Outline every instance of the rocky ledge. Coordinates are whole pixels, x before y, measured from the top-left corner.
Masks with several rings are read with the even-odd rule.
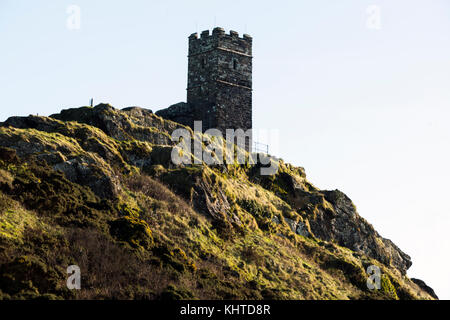
[[[436,299],[434,292],[421,280],[409,279],[406,274],[412,263],[410,257],[389,240],[384,238],[359,214],[351,200],[341,191],[320,190],[307,180],[304,169],[279,161],[277,174],[270,176],[260,176],[258,167],[249,164],[217,165],[173,165],[170,155],[175,146],[170,137],[173,130],[184,126],[154,114],[149,110],[136,107],[119,110],[105,104],[94,107],[84,107],[65,110],[49,117],[13,117],[0,124],[0,298],[32,297],[79,298],[159,299],[163,298],[250,299]],[[84,280],[89,289],[75,293],[64,288],[65,268],[70,264],[77,264],[90,271]],[[381,290],[367,289],[367,268],[374,264],[382,270]],[[103,274],[118,274],[116,283],[110,284]]]

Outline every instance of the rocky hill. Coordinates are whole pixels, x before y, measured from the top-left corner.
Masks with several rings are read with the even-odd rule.
[[[393,243],[379,235],[369,223],[360,216],[351,200],[342,191],[321,191],[307,180],[304,169],[279,161],[279,170],[275,175],[263,176],[255,165],[174,165],[170,158],[174,145],[170,137],[172,131],[183,126],[155,115],[149,110],[138,108],[115,109],[109,105],[102,105],[65,110],[49,117],[13,117],[0,124],[0,298],[127,299],[435,299],[434,291],[421,281],[408,279],[406,272],[412,260]],[[69,290],[66,286],[68,265],[79,265],[82,277],[82,290]],[[382,271],[381,290],[368,290],[366,268],[377,265]]]

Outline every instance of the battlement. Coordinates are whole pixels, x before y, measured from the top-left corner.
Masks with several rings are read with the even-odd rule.
[[[229,34],[226,34],[224,29],[219,27],[217,27],[213,29],[211,35],[209,30],[205,30],[201,32],[200,36],[199,38],[198,33],[194,33],[189,36],[190,41],[191,40],[201,40],[201,39],[205,40],[207,39],[220,37],[225,38],[238,38],[249,42],[253,41],[251,36],[247,34],[243,34],[242,38],[239,38],[239,33],[230,29]]]
[[[206,30],[199,33],[192,33],[189,38],[187,98],[187,103],[180,103],[163,110],[158,111],[158,115],[194,128],[194,121],[202,121],[202,131],[212,128],[219,129],[224,135],[227,129],[241,129],[246,131],[252,128],[252,37],[246,34],[241,37],[238,32],[231,30],[227,34],[224,29],[218,27],[211,30]],[[246,140],[246,149],[251,150],[251,144]]]
[[[223,28],[217,27],[211,31],[207,30],[201,32],[200,36],[196,33],[191,34],[189,37],[189,56],[204,53],[211,50],[218,49],[222,49],[234,51],[246,55],[251,56],[252,52],[252,37],[246,34],[240,37],[238,32],[232,30],[227,34]]]
[[[200,36],[196,33],[192,33],[189,38],[187,103],[180,103],[163,110],[158,111],[158,115],[194,128],[194,121],[202,121],[202,131],[212,128],[219,129],[224,135],[227,129],[241,129],[246,131],[252,128],[252,37],[246,34],[240,37],[238,32],[231,30],[228,34],[221,28],[217,27],[211,31],[207,30],[201,32]],[[251,150],[251,144],[246,140],[246,149]]]

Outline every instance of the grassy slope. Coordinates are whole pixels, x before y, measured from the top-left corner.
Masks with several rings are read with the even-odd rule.
[[[41,118],[34,120],[49,123],[49,127],[39,129],[0,127],[0,252],[0,298],[131,299],[404,299],[427,299],[432,298],[394,268],[331,242],[322,241],[313,236],[304,237],[292,232],[284,218],[308,222],[306,215],[292,208],[287,195],[286,187],[278,177],[286,173],[312,192],[315,188],[306,180],[303,170],[280,162],[280,170],[277,176],[264,181],[256,176],[251,166],[230,165],[212,168],[203,165],[175,167],[168,161],[172,147],[167,145],[170,130],[178,126],[149,114],[149,124],[134,118],[131,113],[126,116],[129,126],[122,135],[112,137],[92,125]],[[59,164],[73,161],[81,168],[110,186],[104,190],[93,182],[71,177],[57,170]],[[365,268],[373,263],[383,270],[382,289],[374,292],[367,289]],[[80,265],[82,275],[82,291],[69,291],[66,287],[66,267],[72,264]],[[108,110],[113,116],[121,111]],[[147,163],[136,159],[152,159]]]

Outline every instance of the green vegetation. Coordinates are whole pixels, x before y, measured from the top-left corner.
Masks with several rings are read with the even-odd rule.
[[[160,118],[144,110],[119,111],[107,105],[67,110],[51,117],[30,117],[25,121],[0,126],[0,299],[399,299],[429,299],[429,295],[417,289],[410,280],[389,264],[383,265],[382,290],[374,292],[366,288],[366,267],[379,261],[329,241],[321,240],[310,231],[309,223],[325,212],[330,217],[337,215],[332,198],[327,197],[306,180],[305,171],[280,161],[280,170],[275,176],[260,176],[256,167],[235,164],[211,167],[205,165],[175,166],[170,161],[171,151],[170,132],[181,125]],[[66,268],[73,264],[78,265],[82,273],[82,290],[71,291],[66,288]],[[302,236],[293,231],[287,221],[301,222],[312,236]]]

